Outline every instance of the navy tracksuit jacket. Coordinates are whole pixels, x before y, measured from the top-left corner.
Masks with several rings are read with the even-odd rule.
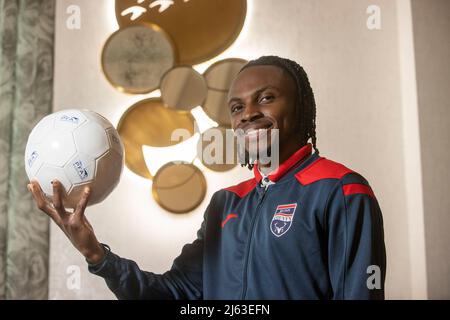
[[[215,193],[204,215],[204,220],[194,242],[184,246],[180,255],[174,260],[172,269],[161,275],[140,270],[135,262],[119,257],[108,249],[105,259],[97,265],[89,265],[89,271],[104,278],[108,286],[119,299],[383,299],[386,262],[382,215],[377,201],[367,181],[360,175],[340,164],[311,153],[312,147],[309,143],[296,152],[273,173],[267,177],[275,183],[263,188],[261,182],[261,175],[255,165],[255,178]]]

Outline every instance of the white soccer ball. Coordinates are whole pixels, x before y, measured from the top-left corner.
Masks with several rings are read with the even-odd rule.
[[[97,113],[87,110],[70,109],[57,112],[44,117],[34,128],[29,136],[25,153],[25,167],[29,180],[37,179],[46,196],[51,199],[53,195],[53,188],[50,182],[55,179],[60,181],[66,192],[62,201],[66,208],[75,208],[86,186],[92,187],[88,205],[93,205],[101,202],[112,192],[119,182],[124,163],[124,148],[117,130],[107,119]]]

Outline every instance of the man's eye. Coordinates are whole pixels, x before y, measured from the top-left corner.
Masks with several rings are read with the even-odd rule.
[[[265,95],[267,96],[263,96],[260,100],[260,102],[263,102],[261,103],[272,101],[274,98],[274,96],[270,95]]]
[[[240,105],[236,105],[231,108],[231,113],[234,113],[240,110],[241,108],[242,110],[242,106]]]

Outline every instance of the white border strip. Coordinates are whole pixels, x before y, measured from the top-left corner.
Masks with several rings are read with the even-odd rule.
[[[404,152],[404,169],[406,188],[406,201],[408,217],[410,262],[411,268],[411,299],[427,299],[428,295],[427,288],[426,256],[425,239],[422,179],[421,148],[420,140],[419,121],[419,115],[416,73],[411,0],[397,0],[397,10],[401,87],[403,130]]]

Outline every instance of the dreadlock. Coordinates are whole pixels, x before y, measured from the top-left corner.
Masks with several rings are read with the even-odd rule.
[[[252,60],[242,67],[239,73],[249,67],[265,65],[276,66],[289,74],[295,81],[297,89],[297,97],[295,115],[299,122],[300,137],[305,144],[311,139],[312,145],[316,153],[319,154],[319,151],[316,145],[316,107],[314,94],[307,75],[304,69],[295,61],[275,56],[262,56],[257,59]],[[253,164],[248,163],[248,158],[242,166],[246,166],[250,169],[253,169]]]

